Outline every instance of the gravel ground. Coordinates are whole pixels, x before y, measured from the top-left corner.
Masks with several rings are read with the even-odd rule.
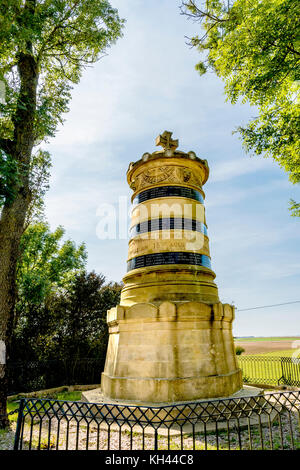
[[[211,449],[272,449],[286,449],[295,448],[300,450],[300,422],[299,401],[291,398],[288,402],[285,397],[274,394],[268,397],[268,408],[271,413],[269,420],[266,414],[259,417],[252,409],[251,420],[247,418],[231,419],[229,427],[224,421],[220,421],[217,426],[217,431],[214,423],[208,422],[206,429],[206,439],[203,430],[203,425],[194,428],[194,440],[193,436],[193,427],[185,425],[182,433],[173,427],[169,432],[166,427],[159,428],[157,432],[158,449],[174,450]],[[111,450],[136,450],[141,449],[154,450],[154,432],[152,428],[146,428],[143,433],[140,426],[134,424],[131,428],[127,425],[120,428],[115,424],[108,427],[105,423],[97,424],[94,418],[90,425],[82,418],[78,419],[78,423],[74,418],[68,421],[65,416],[61,416],[60,423],[55,416],[49,420],[44,417],[41,427],[37,417],[33,418],[33,425],[31,429],[29,418],[25,419],[22,440],[23,449],[28,449],[30,442],[32,448],[51,449],[74,449],[85,450],[88,443],[88,449]],[[12,420],[10,431],[0,431],[0,450],[12,450],[13,446],[16,427],[16,422]],[[66,412],[62,407],[62,413]]]
[[[15,433],[15,425],[13,425],[12,429],[6,432],[2,431],[0,433],[0,450],[13,450],[14,441]]]
[[[59,442],[57,447],[56,439],[58,428],[58,422],[51,420],[51,431],[49,439],[48,428],[49,422],[45,422],[41,432],[40,449],[46,449],[49,440],[49,449],[66,449],[67,437],[68,433],[68,449],[86,450],[87,440],[89,449],[112,450],[132,450],[144,449],[149,450],[154,450],[154,435],[144,434],[144,442],[140,428],[133,427],[131,436],[129,430],[122,429],[122,432],[112,429],[108,432],[107,428],[100,427],[99,435],[97,426],[88,427],[81,423],[77,434],[78,425],[72,420],[67,427],[66,421],[61,421],[59,428]],[[230,427],[229,432],[225,429],[219,431],[217,440],[215,431],[208,431],[206,441],[203,434],[195,434],[195,449],[228,449],[230,444],[230,449],[234,450],[239,448],[246,449],[261,449],[263,440],[263,448],[270,449],[270,443],[271,439],[270,428],[272,432],[273,449],[280,449],[282,443],[284,449],[292,448],[291,433],[291,425],[293,431],[294,447],[300,449],[299,415],[291,412],[289,419],[289,413],[282,413],[280,417],[282,426],[282,442],[277,416],[270,427],[267,424],[262,426],[262,432],[259,431],[259,426],[251,426],[251,445],[250,445],[248,429],[240,430],[240,437],[236,428]],[[162,436],[163,431],[158,430],[158,449],[182,450],[193,450],[193,434],[184,434],[182,441],[180,435],[171,435],[169,441],[165,430]],[[11,431],[0,434],[0,450],[12,450],[16,423],[12,423]],[[25,423],[23,438],[23,448],[27,449],[30,439],[30,426]],[[32,449],[37,448],[39,436],[39,424],[35,424],[32,436]]]

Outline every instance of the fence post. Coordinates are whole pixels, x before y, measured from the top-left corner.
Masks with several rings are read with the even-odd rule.
[[[155,430],[154,443],[154,450],[158,450],[158,436],[157,429],[155,426]]]
[[[18,450],[19,448],[20,435],[23,419],[23,412],[25,405],[25,400],[23,397],[20,401],[20,406],[19,406],[17,422],[15,437],[14,444],[14,450]]]

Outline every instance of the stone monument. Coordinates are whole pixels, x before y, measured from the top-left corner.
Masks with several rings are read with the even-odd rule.
[[[156,139],[156,145],[162,146],[162,150],[144,154],[141,159],[129,165],[127,180],[133,192],[132,199],[133,207],[132,211],[127,269],[119,305],[108,311],[109,340],[105,366],[101,383],[102,392],[105,397],[129,402],[164,403],[230,396],[242,388],[242,376],[237,364],[232,333],[232,324],[234,317],[234,306],[220,303],[211,263],[204,203],[205,195],[202,188],[209,176],[208,162],[197,157],[195,153],[178,151],[178,140],[173,140],[171,132],[166,131]]]

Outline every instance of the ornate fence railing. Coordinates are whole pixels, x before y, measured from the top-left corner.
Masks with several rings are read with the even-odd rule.
[[[287,357],[267,356],[242,355],[238,357],[238,363],[243,372],[243,383],[253,383],[271,385],[284,385],[300,387],[300,358]]]
[[[264,449],[300,449],[300,432],[299,428],[300,406],[300,390],[291,392],[278,392],[260,396],[209,400],[157,407],[114,404],[103,404],[63,401],[47,399],[22,399],[20,403],[15,440],[15,450],[23,449],[90,450],[202,450],[237,449],[241,450]]]

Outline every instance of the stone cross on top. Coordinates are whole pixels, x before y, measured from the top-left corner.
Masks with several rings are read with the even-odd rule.
[[[178,140],[173,140],[171,137],[173,132],[165,131],[160,135],[156,138],[156,146],[162,146],[165,151],[168,150],[175,150],[178,146]]]

